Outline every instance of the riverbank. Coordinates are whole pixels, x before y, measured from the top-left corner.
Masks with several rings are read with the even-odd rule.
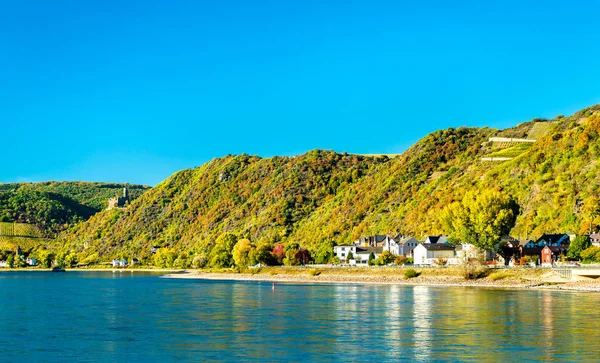
[[[482,287],[514,289],[539,289],[585,291],[591,291],[600,292],[600,282],[595,281],[573,281],[565,278],[547,269],[492,269],[487,276],[479,279],[464,279],[464,268],[421,268],[415,269],[420,276],[412,278],[404,278],[405,269],[399,268],[302,268],[268,267],[243,273],[227,272],[210,272],[199,270],[187,270],[164,275],[164,278],[244,281],[256,281],[282,283],[322,284],[366,284],[424,286],[449,286]]]
[[[70,272],[125,272],[129,273],[142,272],[146,273],[150,272],[160,274],[164,274],[179,273],[192,270],[171,269],[153,268],[111,268],[66,268],[65,271]],[[50,272],[53,270],[49,268],[34,268],[31,267],[27,268],[0,268],[0,273],[5,272]]]

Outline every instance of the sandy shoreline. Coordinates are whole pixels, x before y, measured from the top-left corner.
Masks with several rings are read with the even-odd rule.
[[[551,278],[527,281],[506,280],[492,281],[486,279],[470,280],[449,276],[427,277],[419,277],[405,280],[403,276],[363,276],[350,274],[346,275],[332,275],[318,276],[286,274],[278,274],[274,275],[262,274],[234,273],[220,273],[204,272],[193,270],[188,270],[183,272],[173,273],[162,276],[163,278],[184,279],[194,279],[247,282],[265,282],[307,284],[326,284],[391,285],[420,286],[497,288],[506,289],[537,289],[558,290],[600,292],[600,282],[572,281],[564,279]]]
[[[213,272],[200,270],[163,269],[155,268],[73,268],[66,272],[101,272],[124,273],[152,273],[158,275],[162,278],[181,279],[193,279],[250,282],[268,282],[298,284],[342,284],[365,285],[393,285],[416,286],[469,287],[511,289],[563,290],[570,291],[600,292],[600,281],[574,281],[565,279],[551,272],[536,275],[527,271],[519,278],[510,278],[495,280],[484,278],[473,280],[466,280],[455,273],[444,274],[444,270],[437,270],[442,273],[434,275],[435,269],[427,271],[421,276],[406,280],[400,270],[322,269],[318,275],[311,274],[309,269],[297,269],[271,268],[258,273]],[[5,272],[48,272],[52,269],[30,268],[23,269],[0,269],[0,273]]]
[[[170,273],[181,273],[187,270],[175,269],[170,269],[136,268],[66,268],[65,270],[68,272],[129,272],[133,273],[138,272],[151,272],[159,274]],[[49,268],[0,268],[0,273],[5,272],[50,272],[53,270]]]

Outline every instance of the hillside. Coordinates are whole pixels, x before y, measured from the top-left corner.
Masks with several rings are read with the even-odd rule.
[[[122,188],[128,186],[130,198],[134,199],[140,196],[149,187],[137,185],[105,183],[71,182],[44,182],[42,183],[20,183],[0,184],[0,222],[17,222],[34,224],[40,227],[48,237],[70,225],[86,220],[94,214],[106,207],[107,199],[122,193]]]
[[[315,253],[322,246],[349,242],[360,236],[377,233],[402,233],[420,237],[425,234],[444,233],[436,215],[447,204],[462,197],[467,190],[500,189],[517,199],[522,210],[512,234],[521,237],[538,235],[544,232],[582,232],[600,226],[598,211],[600,137],[600,106],[594,106],[569,117],[560,116],[552,120],[533,120],[505,130],[482,128],[462,128],[437,131],[425,137],[404,153],[394,158],[350,155],[324,151],[313,151],[297,157],[276,157],[267,159],[244,155],[216,159],[198,168],[178,172],[135,200],[127,210],[103,211],[63,235],[64,247],[80,255],[149,257],[151,246],[158,245],[194,255],[208,255],[225,231],[258,243],[297,243]],[[490,142],[489,137],[523,138],[536,140],[528,145]],[[495,153],[508,154],[507,161],[485,161],[481,159]]]
[[[15,251],[19,247],[25,250],[32,250],[39,246],[47,246],[51,241],[44,238],[44,231],[40,230],[36,225],[23,223],[14,223],[0,222],[0,251]]]

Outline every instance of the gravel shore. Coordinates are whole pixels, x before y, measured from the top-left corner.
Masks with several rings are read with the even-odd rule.
[[[530,279],[503,279],[494,281],[487,278],[472,280],[466,280],[459,276],[424,276],[408,279],[399,274],[394,276],[384,275],[361,275],[352,273],[344,274],[321,274],[314,277],[307,273],[299,274],[291,274],[279,273],[275,274],[225,273],[217,273],[188,270],[183,272],[164,275],[164,278],[244,281],[257,281],[283,283],[322,284],[366,284],[422,286],[452,286],[519,289],[543,289],[600,292],[600,282],[592,281],[571,281],[552,274]]]

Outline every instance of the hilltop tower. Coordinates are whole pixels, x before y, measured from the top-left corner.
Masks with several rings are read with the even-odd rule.
[[[123,188],[123,194],[122,196],[108,199],[108,205],[107,210],[113,209],[116,208],[124,208],[129,201],[128,191],[127,187]]]

